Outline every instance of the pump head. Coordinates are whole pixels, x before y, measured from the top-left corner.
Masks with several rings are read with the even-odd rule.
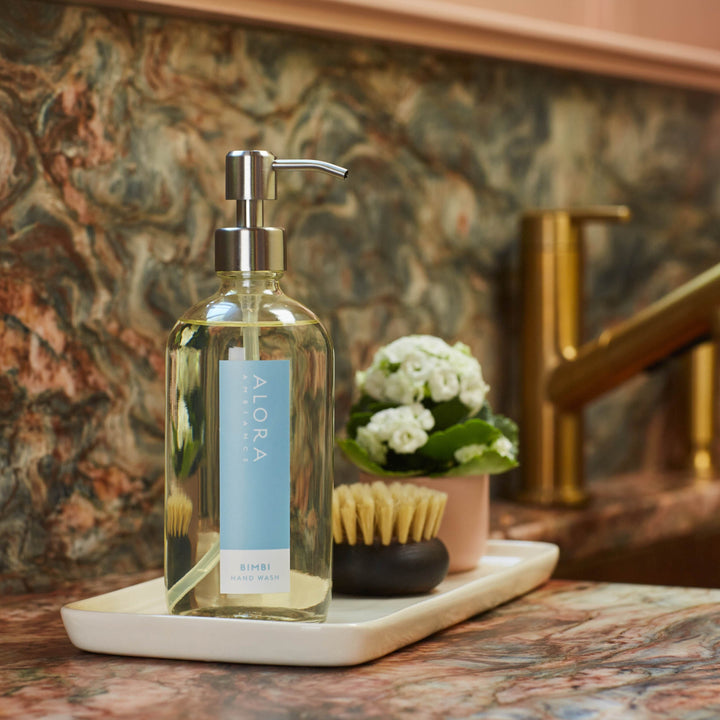
[[[232,151],[226,155],[226,198],[237,201],[237,227],[217,229],[215,233],[215,271],[284,271],[286,267],[286,258],[284,232],[282,228],[264,227],[264,201],[277,199],[276,172],[280,170],[319,170],[345,179],[349,173],[347,169],[323,161],[294,159],[279,159],[267,151],[252,150],[248,151]]]

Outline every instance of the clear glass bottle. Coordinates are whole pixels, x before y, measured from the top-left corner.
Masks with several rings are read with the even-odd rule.
[[[331,509],[334,421],[334,363],[331,339],[312,311],[283,294],[278,282],[285,268],[284,236],[280,228],[262,228],[262,199],[274,199],[274,171],[318,166],[312,161],[279,161],[264,151],[242,151],[228,154],[228,197],[239,200],[238,227],[216,231],[216,268],[220,281],[220,290],[182,315],[171,332],[167,348],[165,579],[169,609],[171,613],[276,620],[324,621],[331,596]],[[321,162],[318,167],[338,175],[344,170]]]

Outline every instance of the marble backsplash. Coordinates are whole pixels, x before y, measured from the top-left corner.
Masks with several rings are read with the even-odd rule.
[[[0,5],[0,592],[45,588],[65,578],[139,569],[161,564],[164,341],[171,325],[183,310],[214,289],[212,238],[214,227],[231,224],[234,208],[224,200],[224,156],[229,149],[265,148],[281,156],[317,157],[350,167],[350,179],[343,184],[318,175],[282,176],[280,198],[269,211],[271,220],[288,229],[290,266],[283,288],[318,312],[333,335],[337,351],[338,425],[346,418],[354,370],[368,363],[378,345],[412,331],[465,340],[482,360],[496,409],[514,414],[517,380],[513,307],[519,214],[527,207],[624,202],[632,206],[634,222],[590,238],[587,322],[591,333],[647,304],[720,258],[720,97],[481,58],[223,23],[19,0]],[[595,478],[661,461],[651,452],[665,428],[664,373],[636,381],[592,406],[588,426],[589,468]]]

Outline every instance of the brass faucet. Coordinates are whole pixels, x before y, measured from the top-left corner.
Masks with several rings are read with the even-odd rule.
[[[631,214],[624,205],[573,210],[540,210],[524,213],[521,226],[522,338],[521,459],[522,487],[518,499],[538,504],[580,505],[589,499],[583,480],[583,406],[638,373],[687,348],[689,415],[690,466],[697,476],[707,477],[713,473],[712,453],[715,424],[716,320],[720,306],[720,263],[674,291],[630,319],[604,332],[595,340],[582,344],[584,252],[583,231],[588,222],[626,221]]]

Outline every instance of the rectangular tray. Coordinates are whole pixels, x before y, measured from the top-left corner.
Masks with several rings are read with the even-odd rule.
[[[191,660],[307,666],[349,666],[373,660],[525,593],[550,578],[558,558],[558,547],[550,543],[491,540],[478,567],[468,572],[450,575],[431,593],[406,597],[370,598],[337,595],[333,597],[326,623],[283,622],[176,616],[167,614],[163,578],[157,579],[66,605],[60,612],[71,642],[80,649],[98,653]]]

